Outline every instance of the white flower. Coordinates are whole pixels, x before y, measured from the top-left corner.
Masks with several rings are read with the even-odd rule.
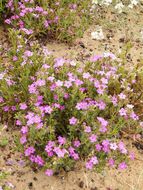
[[[4,73],[0,73],[0,79],[1,81],[4,77],[5,73],[3,72]]]
[[[115,9],[117,9],[118,13],[122,13],[122,11],[124,7],[123,3],[122,2],[117,4],[116,3]]]
[[[115,150],[119,147],[117,145],[116,143],[110,143],[110,149]]]
[[[76,66],[76,62],[72,60],[70,63],[71,66]]]
[[[137,5],[139,2],[139,0],[131,0],[131,4],[133,5]]]
[[[133,8],[133,4],[129,4],[128,7],[128,8],[132,9]]]
[[[113,53],[109,52],[104,52],[103,55],[103,57],[109,57],[113,59],[114,61],[116,58],[116,57]]]
[[[134,5],[136,6],[139,2],[139,0],[131,0],[130,4],[127,6],[132,9]]]
[[[92,0],[92,4],[96,4],[97,5],[98,4],[98,0]]]
[[[51,53],[46,46],[43,46],[43,52],[45,56],[49,56]]]
[[[143,28],[140,33],[141,35],[142,40],[143,38]]]
[[[109,5],[112,3],[112,0],[103,0],[103,4],[108,6]]]
[[[130,110],[131,109],[135,106],[131,104],[127,104],[127,106]]]
[[[101,27],[98,27],[96,31],[92,32],[91,35],[92,39],[97,40],[103,40],[104,39],[104,35]]]

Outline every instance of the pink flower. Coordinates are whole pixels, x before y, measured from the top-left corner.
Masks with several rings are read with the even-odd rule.
[[[104,84],[108,84],[108,79],[104,78],[101,78],[102,83]]]
[[[25,144],[27,141],[26,136],[22,136],[20,139],[20,143],[23,144]]]
[[[36,129],[41,129],[43,127],[43,123],[38,123],[36,127]]]
[[[51,152],[53,149],[51,146],[47,145],[46,144],[45,150],[47,153]]]
[[[61,111],[65,109],[65,106],[63,105],[59,107],[61,108],[60,109]]]
[[[39,12],[43,12],[43,8],[38,6],[36,6],[35,10]]]
[[[104,95],[105,85],[100,85],[98,89],[97,87],[97,93],[103,95],[103,93]]]
[[[84,132],[85,130],[86,133],[90,133],[91,131],[91,127],[89,126],[85,126]]]
[[[48,28],[49,26],[49,22],[46,20],[45,22],[44,20],[44,24],[45,28]]]
[[[50,76],[49,75],[48,80],[51,82],[53,82],[55,78],[56,77]]]
[[[52,152],[53,149],[55,145],[55,142],[53,141],[49,141],[45,148],[45,151],[48,153]]]
[[[36,88],[35,84],[32,84],[28,86],[29,93],[33,94],[34,93],[35,94],[37,89]]]
[[[111,157],[108,162],[111,167],[114,166],[115,162]]]
[[[115,95],[111,97],[111,100],[114,106],[117,106],[117,101],[118,101],[116,96]]]
[[[3,103],[4,101],[3,97],[0,96],[0,103]]]
[[[73,147],[69,147],[68,152],[69,150],[70,155],[74,154],[75,153],[75,149]]]
[[[72,153],[72,158],[73,156],[74,160],[78,160],[79,158],[79,157],[78,153],[74,153],[73,155]]]
[[[70,125],[76,125],[77,121],[78,120],[74,117],[73,117],[70,119],[69,120]]]
[[[98,164],[98,160],[96,156],[93,156],[90,160],[90,162],[94,165]]]
[[[103,147],[99,144],[96,144],[95,146],[97,151],[100,152],[102,148]]]
[[[27,30],[29,29],[22,28],[21,30],[23,31],[28,35],[32,34],[33,32],[33,30],[31,29]]]
[[[105,127],[108,125],[108,120],[107,122],[104,118],[100,117],[97,117],[97,119],[101,124],[104,128]]]
[[[55,90],[57,86],[56,85],[54,82],[50,87],[50,90],[53,91]]]
[[[103,146],[102,149],[105,153],[108,153],[109,151],[109,144],[110,146],[109,140],[103,140],[102,145]]]
[[[45,172],[46,175],[48,176],[52,176],[53,174],[53,170],[49,169],[48,168]]]
[[[133,160],[135,159],[135,156],[134,152],[130,152],[129,157],[132,161]]]
[[[24,56],[27,57],[31,57],[33,54],[34,53],[28,50],[24,52]]]
[[[7,24],[11,24],[11,20],[10,19],[6,19],[5,22]]]
[[[90,142],[92,142],[93,143],[97,141],[97,136],[93,134],[89,137]]]
[[[38,79],[35,83],[35,85],[41,87],[41,86],[45,86],[46,82],[46,81],[42,79]]]
[[[35,152],[35,151],[34,147],[28,147],[25,151],[25,156],[29,156]]]
[[[3,109],[6,113],[7,112],[9,111],[9,106],[4,106]]]
[[[136,121],[136,120],[140,119],[139,118],[133,111],[130,115],[131,118]]]
[[[51,151],[47,153],[48,155],[48,157],[53,157],[54,153],[55,152]]]
[[[90,78],[90,76],[91,76],[89,72],[85,73],[83,73],[83,78],[86,79]]]
[[[127,148],[126,150],[125,145],[121,140],[118,145],[118,147],[121,153],[123,154],[127,154]]]
[[[18,126],[22,125],[21,121],[20,120],[16,120],[16,125]]]
[[[55,142],[53,141],[49,141],[45,148],[45,150],[48,154],[49,157],[52,157],[53,155],[53,149],[55,145]]]
[[[125,162],[121,162],[118,167],[119,170],[123,170],[127,168],[127,164]]]
[[[94,82],[94,86],[97,88],[101,87],[100,86],[100,82],[96,79]]]
[[[30,161],[34,163],[35,161],[35,155],[30,155],[29,160],[30,158]]]
[[[68,88],[70,88],[72,85],[71,81],[65,81],[64,86]]]
[[[76,146],[78,148],[81,144],[79,140],[75,140],[73,143],[75,148]]]
[[[121,100],[124,100],[126,97],[126,95],[122,93],[121,93],[118,95]]]
[[[59,158],[63,158],[67,152],[67,150],[65,149],[60,149],[59,147],[55,147],[53,150],[57,155]]]
[[[44,111],[45,109],[45,113],[51,114],[53,110],[51,107],[52,106],[45,106]]]
[[[22,126],[21,131],[22,134],[26,134],[28,131],[28,127],[26,126]]]
[[[87,110],[88,108],[88,103],[84,101],[83,102],[77,103],[76,108],[78,110]]]
[[[101,102],[97,103],[97,107],[98,106],[100,110],[104,110],[106,106],[106,105],[103,101],[99,101]]]
[[[12,111],[16,111],[16,106],[12,106],[11,109]]]
[[[116,150],[118,147],[116,143],[110,143],[110,149],[112,150]]]
[[[63,66],[65,62],[65,59],[61,58],[56,58],[55,61],[54,68],[57,68]]]
[[[70,97],[68,93],[65,93],[64,96],[65,99],[68,99]]]
[[[95,62],[103,58],[102,57],[101,55],[96,55],[92,57],[91,57],[90,61],[93,62]]]
[[[44,160],[40,157],[42,156],[37,155],[35,158],[35,164],[36,162],[39,166],[43,166],[44,164]]]
[[[63,81],[59,80],[56,81],[56,86],[59,87],[63,86]]]
[[[45,48],[43,48],[43,52],[45,55],[49,55],[51,53]],[[47,64],[43,64],[42,68],[47,69],[51,67]]]
[[[23,110],[27,109],[27,107],[26,103],[20,103],[20,109]]]
[[[18,57],[17,56],[13,56],[13,61],[17,61],[18,59]]]
[[[99,131],[102,133],[105,133],[107,130],[108,129],[104,126],[101,126]]]
[[[119,111],[120,116],[126,116],[127,115],[127,111],[123,108],[122,107]]]
[[[59,136],[58,139],[58,141],[60,145],[64,145],[66,142],[66,138],[64,137]]]
[[[89,161],[87,162],[86,163],[86,169],[87,169],[91,170],[93,167],[93,163]]]
[[[35,115],[33,118],[33,123],[36,123],[37,124],[41,123],[41,117],[39,115]]]
[[[75,83],[77,86],[81,86],[83,83],[84,82],[78,79],[76,79]]]

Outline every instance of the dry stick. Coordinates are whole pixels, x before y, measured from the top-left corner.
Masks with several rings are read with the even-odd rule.
[[[89,184],[87,175],[84,171],[84,175],[86,183],[87,189],[89,186]]]
[[[131,189],[133,187],[122,178],[119,178],[119,180],[117,179],[118,182],[123,185],[124,184],[128,185]],[[117,171],[115,171],[116,175],[118,175]]]
[[[143,170],[142,170],[138,178],[137,185],[133,187],[135,188],[132,190],[137,190],[137,188],[135,187],[139,186],[139,184],[141,177],[143,174]]]

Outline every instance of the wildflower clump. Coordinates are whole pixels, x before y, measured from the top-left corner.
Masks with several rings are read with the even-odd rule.
[[[31,36],[36,36],[43,35],[47,36],[51,38],[55,38],[62,41],[69,41],[73,40],[76,36],[81,36],[86,27],[89,23],[90,15],[90,10],[89,12],[91,2],[88,0],[85,1],[81,0],[73,0],[69,1],[61,0],[56,1],[54,0],[53,1],[47,0],[38,1],[28,0],[19,0],[21,1],[8,0],[6,4],[6,8],[7,8],[9,14],[5,15],[6,19],[5,18],[5,23],[11,26],[20,30],[21,32]]]
[[[121,170],[126,168],[128,159],[130,159],[130,154],[124,142],[120,139],[121,133],[124,129],[134,128],[136,130],[139,125],[140,119],[136,112],[132,101],[133,93],[133,85],[136,75],[127,76],[127,71],[123,69],[114,55],[110,53],[94,56],[90,59],[84,62],[78,62],[73,60],[65,59],[61,57],[55,58],[51,55],[46,48],[42,48],[34,42],[27,43],[25,39],[18,34],[18,39],[13,46],[9,53],[9,67],[2,70],[0,74],[1,78],[0,93],[1,91],[0,101],[0,105],[2,116],[1,120],[5,120],[5,118],[15,118],[14,122],[20,130],[19,142],[23,156],[29,160],[35,167],[44,169],[47,176],[49,176],[62,169],[69,170],[74,167],[75,163],[79,160],[84,159],[86,168],[90,170],[93,169],[99,169],[106,164],[112,167],[116,166]]]

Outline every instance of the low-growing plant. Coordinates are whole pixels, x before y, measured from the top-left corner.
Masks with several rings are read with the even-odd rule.
[[[2,16],[3,18],[3,16],[6,12],[6,6],[7,0],[1,0],[0,3],[0,21]]]
[[[135,112],[135,107],[132,101],[134,90],[133,86],[136,82],[136,74],[128,71],[130,69],[125,69],[114,55],[110,53],[94,56],[91,59],[84,62],[79,62],[62,58],[54,58],[45,47],[41,48],[36,42],[28,41],[17,33],[17,37],[13,38],[16,31],[11,31],[12,41],[13,45],[8,54],[9,58],[9,66],[0,73],[1,78],[0,89],[1,94],[0,103],[2,118],[5,121],[8,117],[14,121],[15,117],[17,127],[20,127],[20,134],[19,143],[24,157],[31,161],[34,167],[41,168],[45,170],[46,175],[50,176],[55,172],[64,169],[67,171],[74,167],[74,164],[81,159],[86,161],[86,168],[99,170],[106,164],[112,166],[116,166],[121,170],[127,168],[127,162],[129,158],[133,159],[134,157],[127,149],[121,138],[121,132],[125,129],[134,129],[134,133],[142,132],[138,125],[142,125],[139,117]]]
[[[8,145],[9,142],[7,138],[5,137],[3,137],[0,141],[0,147],[4,147]]]
[[[0,180],[2,180],[6,179],[9,174],[9,172],[1,171],[0,172]]]
[[[70,42],[71,41],[76,37],[81,36],[86,27],[90,22],[90,9],[91,1],[89,0],[69,0],[71,1],[63,0],[51,0],[53,1],[47,0],[37,1],[29,0],[25,1],[23,0],[19,1],[15,0],[9,0],[6,5],[7,8],[9,12],[9,14],[5,20],[5,23],[20,30],[20,31],[32,36],[43,35],[48,36],[48,39],[54,38],[59,40],[62,41],[66,41]]]

